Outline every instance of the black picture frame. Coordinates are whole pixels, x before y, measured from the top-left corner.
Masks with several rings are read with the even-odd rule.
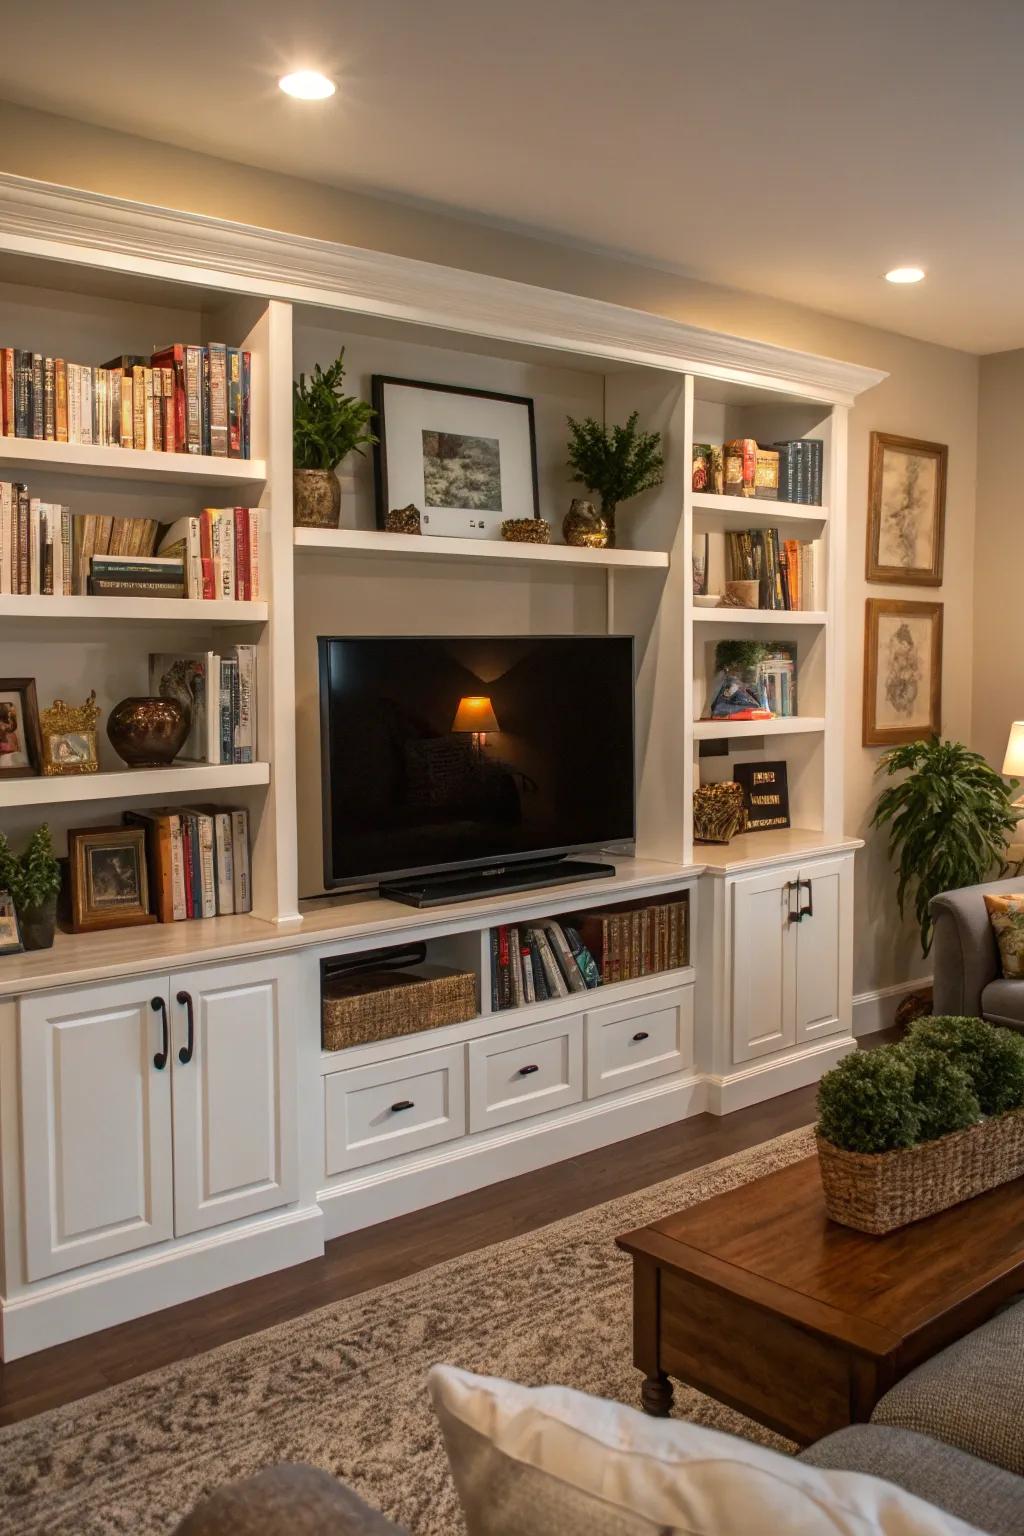
[[[782,829],[791,827],[788,785],[788,772],[786,761],[735,763],[733,769],[733,779],[742,787],[744,808],[747,816],[746,831],[753,832]],[[775,800],[773,804],[765,804],[766,798]]]
[[[540,517],[538,464],[534,402],[532,398],[467,386],[460,386],[388,375],[373,374],[371,378],[371,401],[375,414],[375,428],[377,439],[373,450],[375,510],[378,529],[384,530],[390,505],[387,457],[387,418],[385,392],[389,385],[459,396],[487,399],[526,408],[531,462],[530,468],[534,519]]]

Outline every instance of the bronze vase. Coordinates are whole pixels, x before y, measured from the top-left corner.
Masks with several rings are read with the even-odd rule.
[[[341,488],[336,473],[332,470],[294,468],[293,473],[293,525],[299,527],[326,528],[337,528],[340,524],[341,502]]]
[[[186,742],[191,723],[191,711],[177,699],[159,696],[126,698],[116,705],[109,715],[106,729],[111,745],[124,762],[133,767],[157,767],[169,765]]]
[[[563,522],[562,528],[563,536],[567,545],[578,547],[605,548],[609,542],[609,531],[605,520],[598,512],[592,502],[579,498],[574,498]]]

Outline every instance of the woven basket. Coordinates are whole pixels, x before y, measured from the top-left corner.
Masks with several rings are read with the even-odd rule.
[[[412,974],[390,970],[366,971],[330,978],[325,982],[322,1006],[322,1049],[333,1052],[364,1043],[402,1036],[472,1019],[477,1013],[475,974],[433,967],[429,974]]]
[[[883,1234],[935,1214],[1000,1185],[1024,1176],[1024,1109],[1015,1109],[941,1138],[911,1147],[878,1154],[853,1153],[839,1148],[817,1135],[818,1153],[827,1214],[839,1224],[872,1234]]]

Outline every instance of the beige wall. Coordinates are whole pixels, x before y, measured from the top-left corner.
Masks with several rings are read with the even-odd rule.
[[[896,590],[867,586],[863,580],[868,433],[874,428],[946,442],[949,446],[946,582],[937,596],[945,603],[944,732],[967,739],[970,732],[976,444],[978,408],[978,360],[972,356],[853,324],[794,306],[697,282],[641,266],[365,196],[347,193],[0,103],[0,170],[159,204],[388,251],[592,296],[686,320],[691,323],[886,369],[892,377],[862,400],[852,414],[850,448],[850,518],[847,599],[847,829],[865,836],[874,794],[873,770],[879,754],[859,745],[864,598]],[[854,990],[865,992],[920,975],[923,969],[910,926],[898,924],[884,850],[873,838],[858,864]],[[1012,581],[1012,562],[1001,566],[995,550],[993,581]],[[993,741],[998,731],[994,713],[980,724]]]
[[[1022,626],[1021,574],[1024,569],[1024,496],[1012,470],[1024,420],[1024,351],[1018,350],[985,356],[980,362],[975,593],[974,670],[976,682],[973,704],[973,744],[998,769],[1003,761],[1010,721],[1024,717],[1024,649],[1021,644]]]

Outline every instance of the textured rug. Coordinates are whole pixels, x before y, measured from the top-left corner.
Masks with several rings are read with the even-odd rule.
[[[326,1467],[418,1536],[449,1536],[462,1530],[457,1503],[424,1387],[428,1365],[442,1360],[530,1384],[559,1383],[635,1405],[640,1377],[631,1364],[631,1263],[613,1244],[614,1236],[806,1156],[814,1149],[808,1128],[523,1235],[464,1256],[0,1431],[0,1531],[5,1536],[105,1536],[170,1532],[201,1494],[274,1461],[302,1461]],[[767,1431],[693,1390],[678,1390],[676,1414],[782,1447]]]

